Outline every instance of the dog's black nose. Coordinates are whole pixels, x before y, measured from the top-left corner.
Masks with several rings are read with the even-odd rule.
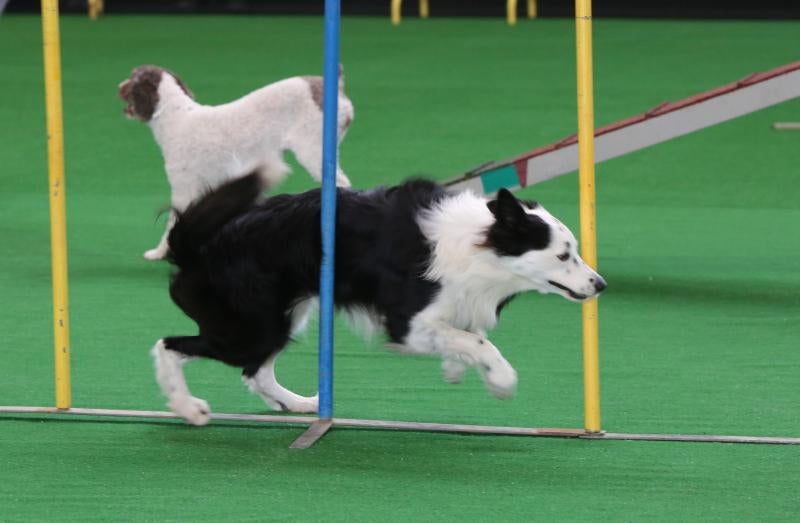
[[[598,277],[594,283],[594,286],[597,293],[601,292],[607,288],[607,284],[603,278],[598,276]]]

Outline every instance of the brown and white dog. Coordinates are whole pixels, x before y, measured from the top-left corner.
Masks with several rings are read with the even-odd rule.
[[[119,85],[119,96],[126,104],[124,111],[131,118],[145,122],[149,125],[162,152],[171,189],[171,211],[166,230],[158,246],[144,253],[146,260],[163,259],[167,252],[167,236],[175,221],[175,211],[180,212],[201,195],[227,181],[256,171],[270,187],[279,183],[290,171],[283,158],[284,151],[289,150],[314,179],[321,180],[322,156],[322,78],[317,76],[297,76],[267,85],[232,102],[216,106],[203,105],[196,102],[192,93],[174,73],[158,66],[144,65],[134,69],[129,78]],[[340,68],[338,112],[338,140],[340,144],[354,116],[353,105],[344,93],[342,73]],[[337,164],[336,184],[342,187],[350,187],[350,181]]]

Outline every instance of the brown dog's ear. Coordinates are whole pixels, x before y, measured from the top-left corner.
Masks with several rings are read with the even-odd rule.
[[[487,201],[487,206],[498,222],[510,225],[515,225],[526,218],[526,213],[517,199],[507,189],[503,188],[498,191],[496,200]]]
[[[194,100],[195,98],[194,94],[193,93],[188,87],[178,76],[171,72],[170,73],[173,77],[178,85],[184,92],[187,96]]]
[[[131,98],[136,117],[144,121],[149,121],[152,117],[159,101],[158,90],[158,85],[159,79],[147,77],[136,82],[131,91]]]

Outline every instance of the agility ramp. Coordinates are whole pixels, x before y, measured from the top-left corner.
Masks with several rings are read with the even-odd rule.
[[[768,71],[752,74],[738,81],[674,102],[665,102],[644,113],[618,121],[597,129],[595,133],[595,159],[598,163],[721,123],[800,96],[800,60]],[[533,185],[578,170],[579,162],[577,135],[571,135],[559,141],[507,160],[488,162],[444,184],[453,190],[471,189],[477,193],[491,194],[502,188],[513,190]]]

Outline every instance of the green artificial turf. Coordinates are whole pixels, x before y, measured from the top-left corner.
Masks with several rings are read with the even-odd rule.
[[[308,452],[286,450],[301,429],[216,424],[199,430],[176,423],[73,421],[0,416],[0,521],[54,520],[575,521],[795,521],[799,510],[800,450],[795,447],[550,440],[337,430]],[[799,134],[772,132],[771,122],[800,119],[800,103],[793,101],[597,166],[600,270],[611,285],[600,301],[603,425],[609,431],[800,436],[800,285]],[[115,87],[136,64],[155,63],[177,70],[203,103],[221,103],[278,78],[321,71],[322,22],[317,18],[109,16],[96,23],[75,16],[62,19],[74,404],[80,407],[163,409],[147,351],[159,336],[192,333],[193,327],[171,303],[166,291],[168,267],[140,259],[163,232],[156,213],[169,199],[158,149],[145,125],[125,120]],[[575,128],[574,27],[570,20],[541,20],[508,29],[501,20],[407,20],[395,29],[385,19],[353,18],[343,20],[341,57],[357,117],[342,147],[342,166],[357,186],[366,188],[423,173],[443,180],[489,160],[510,157],[571,134]],[[507,308],[492,338],[520,373],[517,397],[501,403],[488,395],[474,374],[458,387],[442,383],[436,360],[404,357],[365,344],[338,323],[336,366],[336,415],[350,417],[513,425],[580,427],[583,421],[579,307],[554,296],[521,297]],[[53,401],[49,245],[40,25],[37,17],[5,16],[0,21],[0,329],[2,333],[0,404],[51,405]],[[595,21],[596,121],[601,124],[797,59],[800,24],[779,22]],[[191,388],[218,412],[266,412],[264,405],[242,387],[236,371],[211,362],[195,362],[186,369]],[[306,394],[315,390],[315,328],[280,361],[279,376],[286,385]],[[573,173],[524,191],[577,230],[577,180]],[[295,192],[314,186],[309,177],[298,171],[280,189]]]

